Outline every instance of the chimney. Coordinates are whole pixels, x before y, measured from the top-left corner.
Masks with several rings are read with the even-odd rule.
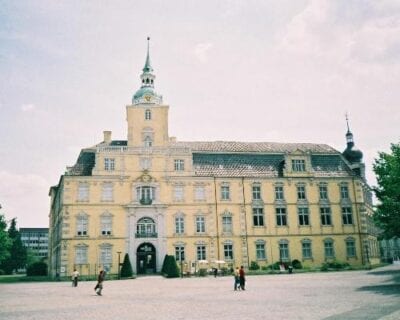
[[[104,143],[110,143],[111,141],[111,136],[112,132],[110,131],[103,131],[104,137]]]

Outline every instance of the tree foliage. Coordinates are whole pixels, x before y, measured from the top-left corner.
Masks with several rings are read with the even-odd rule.
[[[2,262],[7,259],[10,255],[9,250],[11,246],[12,243],[10,239],[6,230],[7,228],[7,224],[3,215],[0,215],[0,270],[1,268]]]
[[[27,256],[27,251],[22,242],[21,237],[16,225],[16,217],[10,221],[11,222],[10,226],[8,230],[8,236],[11,242],[11,245],[9,249],[9,254],[7,258],[3,260],[1,267],[5,272],[6,274],[10,274],[20,268],[24,268],[26,266]]]
[[[391,153],[380,152],[378,158],[375,160],[373,168],[377,178],[378,186],[374,190],[379,202],[374,217],[376,222],[383,230],[385,238],[400,237],[400,144],[391,144]]]
[[[133,273],[132,268],[129,257],[128,253],[126,253],[124,257],[124,260],[121,269],[121,277],[123,278],[132,277]]]
[[[46,263],[44,262],[35,262],[27,267],[27,276],[46,276],[47,274],[48,267]]]

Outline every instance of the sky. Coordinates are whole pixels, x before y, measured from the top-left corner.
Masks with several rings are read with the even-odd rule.
[[[74,164],[81,149],[103,141],[103,130],[111,130],[113,139],[127,140],[126,108],[140,84],[140,75],[145,62],[147,43],[146,37],[150,36],[150,55],[156,77],[155,88],[169,106],[169,134],[181,141],[244,141],[325,143],[340,151],[345,150],[346,112],[348,115],[356,146],[363,151],[367,178],[371,186],[376,184],[372,166],[379,152],[389,152],[391,143],[400,143],[400,1],[394,0],[246,0],[94,1],[0,0],[0,196],[1,212],[8,220],[17,217],[17,227],[47,227],[50,208],[49,188],[57,184],[66,167]]]

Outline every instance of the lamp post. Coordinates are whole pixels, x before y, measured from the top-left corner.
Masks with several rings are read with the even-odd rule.
[[[120,260],[120,256],[122,252],[120,251],[117,252],[118,256],[118,278],[119,280],[121,275],[120,274],[120,267],[121,265]]]

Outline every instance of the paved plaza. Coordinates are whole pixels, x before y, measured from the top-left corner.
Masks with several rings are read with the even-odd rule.
[[[141,319],[145,320],[216,319],[238,320],[253,319],[327,319],[331,320],[362,319],[400,320],[400,266],[393,265],[369,271],[355,271],[320,273],[284,274],[247,277],[246,291],[233,291],[233,277],[218,277],[165,279],[159,276],[140,277],[132,280],[105,281],[103,296],[97,296],[94,291],[95,281],[80,282],[78,287],[74,288],[67,282],[0,284],[0,320],[12,319],[27,320],[34,319],[47,320],[70,319],[79,320]]]

